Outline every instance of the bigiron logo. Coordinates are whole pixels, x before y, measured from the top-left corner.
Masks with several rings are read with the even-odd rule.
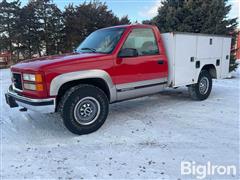
[[[223,175],[225,176],[227,175],[232,176],[236,176],[237,172],[237,167],[234,165],[217,165],[213,164],[209,161],[205,164],[196,164],[196,162],[194,161],[188,162],[190,161],[182,161],[181,164],[181,175],[190,175],[194,176],[198,179],[205,179],[206,177],[218,175],[219,176]]]

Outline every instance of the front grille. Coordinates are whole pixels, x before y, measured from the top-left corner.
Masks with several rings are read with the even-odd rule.
[[[15,88],[19,90],[22,90],[22,79],[21,74],[17,73],[13,73],[13,83]]]

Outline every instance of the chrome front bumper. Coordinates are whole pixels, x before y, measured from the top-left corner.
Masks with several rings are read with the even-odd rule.
[[[30,110],[39,112],[44,113],[50,113],[55,112],[55,98],[41,99],[34,99],[22,96],[13,91],[11,87],[10,87],[8,91],[5,95],[5,98],[8,105],[12,108],[14,108],[20,106]]]

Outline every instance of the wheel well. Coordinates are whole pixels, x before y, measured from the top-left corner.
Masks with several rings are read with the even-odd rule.
[[[110,102],[110,91],[107,84],[103,79],[97,78],[90,78],[88,79],[83,79],[70,81],[63,84],[60,88],[58,92],[56,104],[57,102],[57,106],[58,104],[61,99],[61,98],[69,88],[76,86],[80,84],[88,84],[93,85],[101,89],[107,96]]]
[[[203,66],[202,70],[207,70],[210,74],[212,78],[217,78],[217,72],[215,66],[212,64],[207,65]]]

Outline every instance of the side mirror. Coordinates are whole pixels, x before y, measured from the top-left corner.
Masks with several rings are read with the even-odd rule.
[[[132,48],[126,48],[124,49],[123,49],[119,52],[118,57],[137,57],[138,55],[138,51],[136,49]]]

